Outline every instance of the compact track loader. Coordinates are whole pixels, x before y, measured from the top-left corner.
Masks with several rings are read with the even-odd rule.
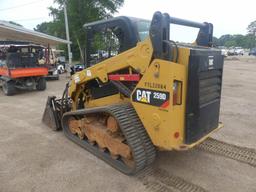
[[[129,175],[134,174],[143,169],[153,162],[156,156],[156,149],[167,150],[186,150],[193,147],[203,141],[214,131],[222,127],[219,121],[219,116],[223,67],[223,58],[221,51],[212,47],[213,24],[207,23],[199,23],[172,17],[165,13],[156,12],[151,21],[123,16],[85,24],[87,44],[85,69],[73,75],[71,80],[66,86],[62,98],[58,99],[53,96],[48,97],[46,108],[43,117],[43,122],[54,130],[63,129],[65,135],[71,140],[105,161],[112,166],[122,172]],[[178,43],[169,39],[172,24],[198,28],[199,32],[195,42],[191,44]]]

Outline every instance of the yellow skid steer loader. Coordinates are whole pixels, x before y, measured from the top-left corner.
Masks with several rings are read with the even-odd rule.
[[[223,126],[219,122],[219,118],[223,65],[223,58],[221,51],[212,47],[213,25],[209,23],[199,23],[172,17],[165,13],[156,12],[151,21],[123,16],[90,23],[84,25],[86,32],[86,68],[73,75],[64,92],[62,98],[58,99],[54,96],[48,97],[47,104],[42,121],[54,130],[62,129],[68,138],[92,153],[123,173],[130,175],[142,170],[154,161],[156,154],[156,149],[167,150],[185,150],[193,147],[203,141],[214,131]],[[171,28],[172,24],[198,28],[199,32],[195,42],[191,44],[180,43],[170,40]]]

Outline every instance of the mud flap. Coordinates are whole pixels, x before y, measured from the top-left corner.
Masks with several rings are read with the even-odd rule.
[[[47,102],[46,105],[43,116],[42,121],[42,122],[50,128],[55,131],[60,130],[62,129],[61,124],[61,113],[58,106],[56,106],[56,97],[54,96],[48,96]]]

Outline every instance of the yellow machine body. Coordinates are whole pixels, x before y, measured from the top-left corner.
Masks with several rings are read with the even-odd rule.
[[[177,63],[159,59],[155,59],[151,62],[153,48],[149,38],[144,41],[138,43],[136,47],[129,50],[86,69],[73,75],[70,88],[69,89],[69,94],[73,101],[72,110],[77,110],[77,103],[80,95],[86,86],[86,82],[87,82],[93,79],[98,79],[103,82],[109,82],[108,74],[122,69],[129,68],[139,71],[142,77],[134,90],[132,95],[134,95],[137,89],[152,90],[162,92],[168,92],[169,96],[169,103],[165,108],[145,104],[148,102],[146,97],[144,101],[140,102],[133,101],[132,97],[128,99],[119,94],[114,95],[98,99],[92,99],[88,98],[84,104],[87,108],[115,104],[119,104],[125,102],[131,102],[144,126],[153,144],[157,147],[164,150],[184,150],[193,147],[208,137],[212,133],[209,133],[197,141],[189,145],[184,142],[185,116],[187,91],[188,69],[188,64],[190,53],[190,48],[182,47],[179,48],[179,57]],[[179,104],[173,105],[173,88],[175,80],[179,82],[178,98],[180,99]],[[219,124],[213,131],[221,127],[223,125]]]

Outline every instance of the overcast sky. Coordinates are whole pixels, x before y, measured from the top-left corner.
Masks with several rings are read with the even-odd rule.
[[[256,20],[256,0],[245,0],[241,1],[221,0],[125,0],[125,4],[116,15],[124,15],[138,17],[147,19],[151,19],[154,12],[156,11],[167,12],[172,16],[192,20],[199,22],[203,22],[205,21],[213,23],[214,27],[214,36],[219,37],[224,34],[246,34],[246,28],[250,22]],[[47,8],[53,4],[53,0],[0,0],[0,19],[3,20],[14,21],[23,25],[24,27],[32,29],[38,24],[44,21],[50,21],[49,12]],[[171,29],[172,39],[177,40],[191,41],[196,34],[197,30],[187,29],[174,26]]]

